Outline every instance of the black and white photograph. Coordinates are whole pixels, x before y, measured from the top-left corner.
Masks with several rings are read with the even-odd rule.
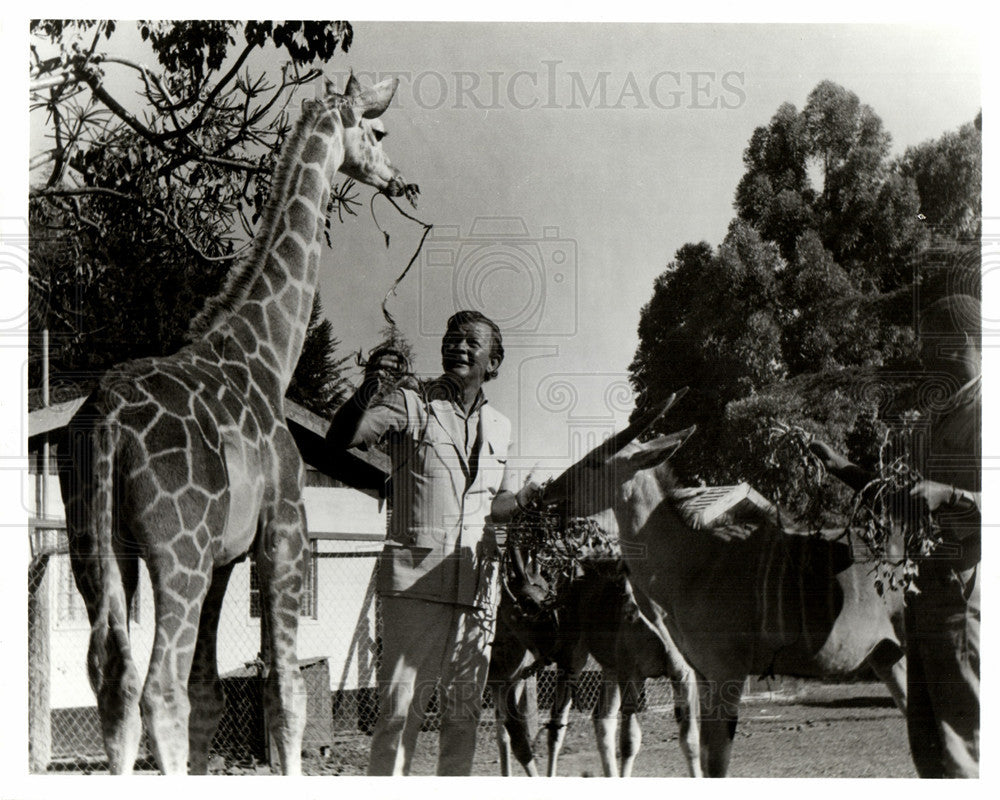
[[[2,745],[11,798],[47,797],[61,791],[132,791],[115,775],[306,776],[359,779],[289,786],[392,797],[421,775],[420,791],[558,797],[583,778],[975,779],[978,793],[992,772],[981,745],[981,590],[997,570],[980,568],[995,440],[981,400],[1000,331],[990,290],[1000,258],[1000,211],[989,185],[995,80],[987,22],[962,1],[928,16],[861,8],[812,22],[802,9],[650,9],[438,8],[114,8],[2,20],[7,124],[0,230],[4,527],[10,548],[2,645],[19,667],[9,674]],[[808,792],[860,785],[919,792],[928,784],[817,783]]]

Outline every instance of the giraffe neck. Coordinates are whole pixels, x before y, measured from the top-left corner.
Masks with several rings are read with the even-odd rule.
[[[338,115],[317,102],[304,106],[302,116],[283,147],[272,183],[271,195],[248,259],[232,273],[221,294],[209,302],[192,324],[192,334],[223,341],[227,358],[235,346],[244,353],[254,374],[270,373],[268,393],[278,392],[275,403],[284,395],[301,352],[316,290],[323,232],[331,189],[344,155],[342,125]]]

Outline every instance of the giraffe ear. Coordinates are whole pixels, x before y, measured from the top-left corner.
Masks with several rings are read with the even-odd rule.
[[[356,97],[362,93],[361,85],[360,84],[351,71],[348,78],[345,90],[345,95],[352,98]]]
[[[365,118],[377,118],[387,109],[398,87],[398,78],[391,78],[380,82],[370,89],[362,91],[352,98],[351,106]]]

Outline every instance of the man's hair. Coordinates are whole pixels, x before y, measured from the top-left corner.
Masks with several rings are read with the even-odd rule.
[[[967,336],[979,349],[981,336],[981,305],[978,299],[969,295],[957,294],[940,298],[922,311],[919,318],[919,335],[938,337],[962,337]]]
[[[502,342],[502,335],[498,325],[479,311],[473,310],[460,310],[448,319],[445,336],[454,331],[463,325],[473,323],[481,323],[486,325],[490,328],[492,335],[492,344],[489,357],[496,358],[501,364],[504,357],[504,350]],[[499,369],[489,371],[485,377],[487,381],[497,377]]]

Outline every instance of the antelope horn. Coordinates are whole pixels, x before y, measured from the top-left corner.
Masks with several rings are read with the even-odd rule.
[[[542,500],[544,506],[548,498],[558,499],[562,497],[577,475],[585,470],[598,468],[609,458],[646,431],[687,393],[689,388],[685,387],[673,393],[661,406],[653,406],[641,413],[624,429],[608,438],[580,460],[547,484]]]

